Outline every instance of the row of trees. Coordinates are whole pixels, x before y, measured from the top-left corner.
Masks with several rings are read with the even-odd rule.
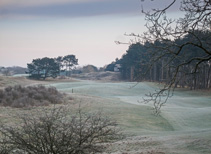
[[[144,79],[143,74],[145,75],[145,79],[156,81],[162,81],[165,83],[163,87],[151,93],[149,93],[148,98],[144,99],[145,102],[154,102],[155,111],[157,115],[161,108],[166,102],[173,92],[175,87],[179,86],[186,87],[190,87],[191,89],[210,88],[211,86],[210,72],[211,62],[211,12],[211,0],[181,0],[179,10],[182,12],[183,16],[174,16],[173,18],[169,17],[167,13],[171,8],[175,10],[175,5],[177,8],[178,0],[171,0],[166,3],[166,6],[149,10],[144,10],[145,0],[142,0],[143,3],[142,12],[145,16],[146,23],[145,25],[147,29],[143,34],[127,34],[127,36],[134,37],[134,41],[139,43],[143,46],[147,48],[147,52],[151,58],[147,59],[142,58],[143,61],[138,62],[140,66],[136,69],[132,64],[131,71],[132,80],[136,70],[137,71],[142,73],[137,73],[140,79]],[[145,67],[145,60],[147,63],[147,67]],[[146,68],[149,71],[142,71]],[[125,57],[129,56],[128,52]]]
[[[78,65],[78,59],[76,59],[75,55],[68,55],[63,57],[61,56],[60,56],[56,58],[51,58],[45,57],[43,58],[33,59],[32,63],[27,64],[28,71],[26,72],[31,75],[30,76],[31,78],[40,79],[44,79],[44,81],[47,77],[51,77],[55,78],[63,72],[65,72],[66,76],[70,76],[71,71],[74,66],[77,65]]]
[[[201,59],[205,59],[206,57],[210,57],[210,55],[200,48],[186,43],[190,42],[196,42],[195,38],[192,35],[192,33],[187,33],[184,37],[177,39],[173,41],[169,40],[161,41],[157,40],[152,43],[149,42],[132,44],[127,51],[120,60],[117,60],[108,66],[117,64],[121,64],[121,68],[120,70],[123,78],[133,81],[139,81],[144,80],[160,82],[171,84],[173,84],[174,87],[188,87],[191,89],[206,89],[211,88],[211,60],[206,60],[198,62],[197,60]],[[194,34],[197,34],[198,38],[202,41],[211,41],[211,31],[195,31]],[[171,47],[171,50],[176,52],[177,50],[176,45],[188,44],[180,50],[180,52],[176,56],[169,53],[169,44],[175,44],[175,47]],[[205,49],[210,50],[210,46],[207,45]],[[171,78],[174,82],[172,83]]]
[[[0,67],[0,74],[2,74],[6,76],[10,76],[14,74],[24,74],[25,73],[27,69],[22,67],[16,66],[12,66],[14,67]]]

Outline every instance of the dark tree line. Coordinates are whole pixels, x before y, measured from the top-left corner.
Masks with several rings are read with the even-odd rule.
[[[183,11],[184,16],[177,18],[172,19],[167,16],[167,11],[176,4],[177,0],[171,0],[166,7],[157,9],[153,9],[152,11],[146,11],[142,10],[145,15],[146,21],[147,21],[146,26],[148,30],[141,36],[135,35],[145,42],[150,42],[152,43],[158,40],[160,42],[165,43],[165,46],[155,45],[154,44],[154,48],[157,49],[155,54],[151,57],[151,62],[157,63],[161,61],[166,57],[170,57],[166,61],[166,65],[172,73],[168,77],[168,81],[161,89],[150,94],[150,98],[145,100],[146,102],[153,101],[157,113],[159,113],[160,109],[166,102],[168,98],[173,92],[175,87],[179,85],[184,87],[187,86],[193,89],[211,88],[210,87],[211,44],[211,0],[181,0],[180,5],[180,11]]]
[[[78,64],[78,59],[76,59],[75,55],[68,55],[63,57],[61,56],[60,56],[56,58],[51,58],[45,57],[43,58],[33,59],[32,63],[27,64],[28,71],[26,72],[31,75],[29,77],[37,79],[44,79],[44,80],[49,77],[51,77],[55,78],[63,72],[65,72],[66,76],[70,76],[70,74],[72,70],[73,67]]]
[[[123,78],[128,80],[135,81],[140,81],[144,80],[151,81],[162,82],[167,84],[171,84],[175,87],[187,87],[191,89],[207,89],[211,88],[211,60],[206,60],[198,62],[198,60],[203,59],[210,58],[210,55],[205,52],[200,48],[193,46],[189,44],[182,48],[180,52],[176,56],[171,54],[169,50],[169,44],[175,44],[180,45],[185,44],[191,41],[193,42],[195,41],[191,34],[188,34],[183,37],[179,39],[172,41],[168,40],[162,41],[157,40],[153,43],[147,42],[143,44],[139,43],[134,44],[130,45],[128,49],[121,59],[111,65],[121,64],[121,68],[120,70]],[[197,36],[202,40],[209,38],[210,43],[211,41],[211,31],[197,31]],[[175,52],[178,50],[176,46],[174,48],[172,45],[171,50]],[[210,46],[207,45],[205,49],[210,50]]]
[[[6,76],[9,76],[15,74],[24,74],[25,73],[27,69],[22,67],[16,66],[12,66],[14,67],[0,67],[0,73]]]
[[[145,75],[149,75],[148,79],[157,81],[161,81],[165,83],[163,87],[160,90],[150,93],[145,101],[149,102],[153,101],[155,106],[156,114],[158,114],[161,108],[166,102],[173,92],[175,87],[181,86],[182,87],[188,87],[192,89],[201,89],[210,88],[210,84],[211,46],[211,0],[181,0],[179,10],[182,12],[183,16],[174,17],[170,19],[167,12],[179,2],[175,0],[166,1],[166,6],[149,10],[144,10],[145,0],[142,0],[143,7],[142,11],[145,15],[146,23],[145,25],[147,29],[143,34],[136,34],[132,33],[127,35],[135,38],[134,40],[151,49],[147,50],[150,55],[148,62],[149,72]]]

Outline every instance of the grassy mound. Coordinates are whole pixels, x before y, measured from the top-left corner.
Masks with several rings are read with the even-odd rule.
[[[74,78],[78,78],[84,80],[90,80],[105,81],[121,81],[121,76],[119,72],[90,72],[90,73],[74,74],[71,76]]]
[[[5,90],[0,90],[0,105],[5,106],[15,107],[18,108],[36,106],[45,106],[51,104],[58,104],[63,103],[64,99],[64,94],[61,93],[57,91],[58,90],[54,87],[51,87],[47,88],[44,86],[38,85],[40,86],[33,86],[23,87],[19,85],[13,86],[15,87],[10,86],[4,89]]]

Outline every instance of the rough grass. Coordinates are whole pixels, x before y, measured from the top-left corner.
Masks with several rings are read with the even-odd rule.
[[[211,122],[210,118],[211,114],[211,97],[210,93],[205,95],[200,92],[191,92],[184,90],[178,90],[175,94],[164,107],[160,116],[156,117],[152,114],[152,104],[143,104],[138,102],[144,95],[150,91],[152,91],[157,87],[152,83],[141,83],[134,87],[135,83],[128,83],[124,82],[120,83],[103,83],[90,81],[72,82],[55,82],[54,81],[47,83],[55,87],[61,92],[65,92],[73,98],[73,100],[69,101],[68,105],[73,111],[78,108],[79,104],[80,104],[84,111],[90,112],[94,112],[97,110],[103,110],[104,113],[116,120],[128,138],[123,141],[107,145],[107,151],[104,153],[121,154],[190,154],[211,154]],[[44,107],[38,107],[27,110],[5,107],[0,107],[0,120],[3,122],[17,123],[16,119],[7,113],[13,114],[17,113],[29,115],[32,112],[36,113],[36,111]],[[63,104],[57,104],[56,106],[65,105]],[[51,105],[45,108],[51,108]]]
[[[58,90],[54,87],[50,87],[46,88],[46,87],[41,85],[37,86],[33,86],[23,87],[19,85],[15,85],[17,86],[9,86],[4,89],[5,90],[0,90],[0,105],[5,106],[7,106],[19,108],[35,106],[46,106],[50,104],[59,104],[64,102],[64,94],[61,93],[57,91]]]
[[[90,81],[82,81],[84,82],[66,83],[57,83],[51,85],[56,87],[61,91],[68,93],[72,93],[72,88],[74,92],[72,95],[77,102],[80,102],[85,105],[87,110],[92,110],[103,109],[107,114],[117,120],[127,136],[134,136],[121,142],[112,144],[108,146],[108,153],[121,154],[121,153],[130,154],[150,153],[155,154],[167,154],[171,153],[178,154],[188,154],[186,153],[198,154],[202,153],[207,154],[211,153],[210,147],[211,141],[209,138],[211,137],[211,123],[210,119],[211,113],[211,94],[202,95],[198,92],[190,92],[186,90],[182,90],[176,91],[174,95],[163,108],[161,115],[157,117],[152,114],[152,104],[145,104],[137,102],[149,91],[153,92],[156,87],[155,84],[149,83],[140,83],[134,87],[135,83],[102,83]],[[201,143],[198,142],[199,139]]]
[[[41,85],[39,84],[45,85],[53,83],[70,82],[75,82],[76,80],[69,78],[62,79],[56,78],[57,79],[49,78],[45,79],[47,80],[38,80],[28,79],[27,77],[23,76],[4,76],[0,75],[0,89],[2,89],[8,86],[12,86],[19,85],[23,86],[34,85]]]
[[[120,81],[121,79],[121,74],[118,72],[111,72],[107,71],[109,72],[95,72],[85,73],[77,74],[73,74],[72,77],[77,78],[84,80],[96,80],[105,82],[105,81],[109,82],[107,81]]]

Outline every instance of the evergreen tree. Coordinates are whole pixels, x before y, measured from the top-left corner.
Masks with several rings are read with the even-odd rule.
[[[52,58],[45,57],[41,59],[40,58],[36,59],[33,60],[32,63],[28,64],[27,63],[28,71],[27,73],[29,73],[31,78],[40,79],[44,79],[44,80],[48,77],[53,77],[53,78],[57,77],[57,76],[59,73],[59,64],[55,62],[56,61]]]

